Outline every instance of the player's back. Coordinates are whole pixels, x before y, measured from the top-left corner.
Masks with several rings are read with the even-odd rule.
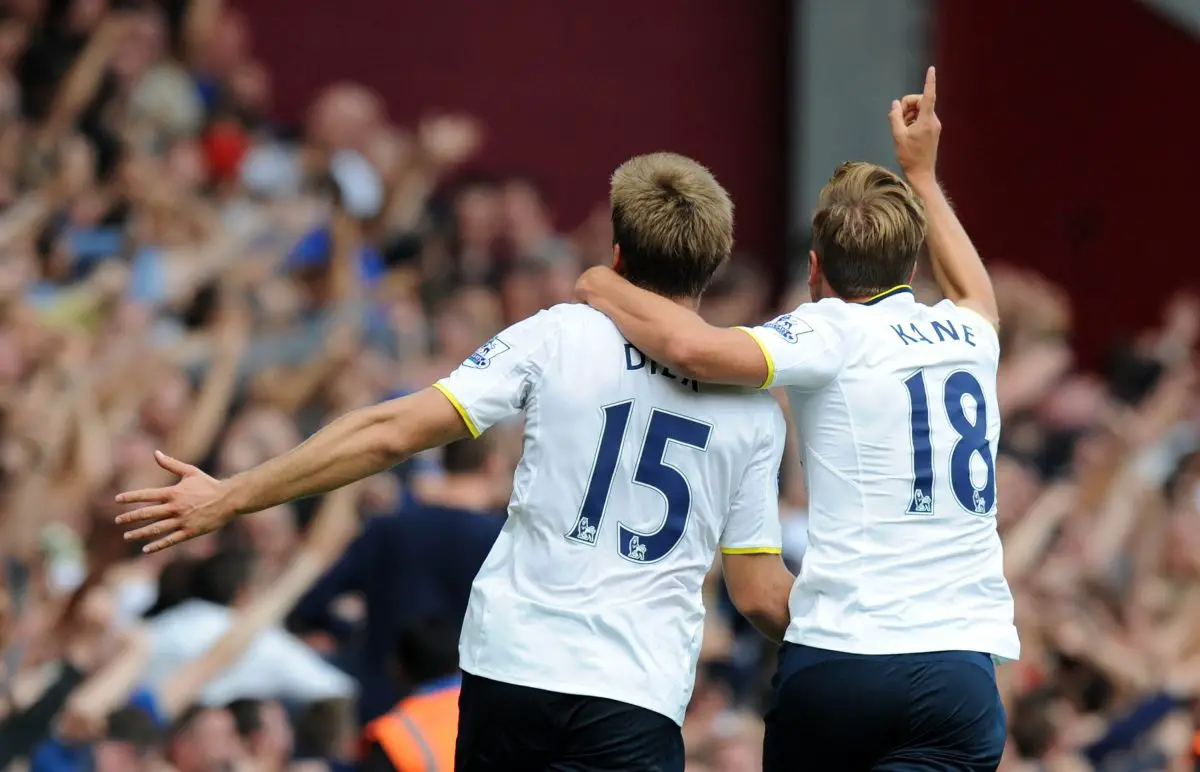
[[[823,338],[836,354],[828,382],[800,383],[788,389],[792,412],[805,449],[805,475],[808,488],[810,542],[791,602],[793,619],[787,640],[862,655],[962,649],[1015,658],[1019,651],[995,518],[996,489],[994,461],[1000,426],[995,387],[999,351],[996,333],[980,316],[946,301],[930,307],[917,302],[905,287],[866,304],[827,300],[803,307],[758,330],[758,336],[788,333],[800,348]]]
[[[477,578],[468,611],[461,651],[464,669],[474,674],[552,691],[606,697],[655,710],[680,721],[691,693],[704,613],[700,589],[719,546],[740,551],[775,550],[778,540],[774,482],[778,466],[755,475],[783,445],[784,424],[778,407],[770,396],[745,389],[700,384],[667,370],[629,345],[606,317],[584,305],[560,305],[512,328],[490,343],[444,384],[457,395],[475,367],[496,368],[523,360],[519,404],[525,415],[523,455],[515,474],[508,521]]]

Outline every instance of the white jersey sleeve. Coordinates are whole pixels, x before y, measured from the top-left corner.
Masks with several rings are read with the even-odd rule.
[[[933,307],[938,310],[949,309],[966,323],[970,324],[975,344],[988,352],[991,361],[998,362],[1000,353],[1000,346],[998,332],[994,325],[979,313],[968,307],[956,304],[947,298]]]
[[[462,417],[473,437],[477,437],[493,425],[520,413],[532,388],[539,382],[560,326],[552,321],[552,312],[542,311],[511,326],[482,345],[453,372],[433,385],[452,403]]]
[[[786,386],[808,391],[819,389],[833,380],[842,369],[848,348],[842,339],[841,331],[824,317],[798,309],[753,328],[739,328],[751,336],[762,350],[768,365],[767,377],[761,387]]]
[[[779,475],[786,435],[786,423],[781,410],[775,409],[757,444],[752,458],[735,493],[725,525],[720,536],[720,547],[723,554],[777,553],[782,552],[782,536],[778,509]]]

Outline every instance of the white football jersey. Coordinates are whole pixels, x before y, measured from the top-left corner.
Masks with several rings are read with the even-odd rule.
[[[787,425],[774,398],[751,389],[703,384],[674,374],[630,345],[607,317],[584,305],[558,305],[509,328],[485,344],[436,387],[452,401],[475,436],[499,421],[524,412],[524,451],[515,474],[508,521],[474,582],[460,645],[461,668],[489,679],[563,693],[602,697],[650,709],[681,723],[692,691],[703,626],[702,584],[717,552],[779,552],[778,476]]]
[[[790,601],[792,619],[787,641],[852,654],[891,654],[968,649],[1012,660],[1019,656],[1012,597],[1003,572],[1002,546],[997,531],[995,457],[1000,428],[996,389],[999,343],[995,329],[976,313],[945,300],[931,307],[917,302],[909,287],[898,287],[862,304],[829,299],[805,305],[750,331],[770,363],[767,386],[786,386],[795,425],[804,449],[804,471],[809,499],[809,544]]]

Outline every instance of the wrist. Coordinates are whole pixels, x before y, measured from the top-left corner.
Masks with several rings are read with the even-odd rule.
[[[251,506],[251,496],[245,483],[244,475],[236,475],[225,480],[220,481],[221,493],[217,500],[218,505],[225,516],[223,520],[227,522],[254,510]]]
[[[917,193],[923,197],[926,193],[932,193],[939,188],[935,173],[932,169],[921,169],[923,170],[906,171],[905,175],[910,185]]]

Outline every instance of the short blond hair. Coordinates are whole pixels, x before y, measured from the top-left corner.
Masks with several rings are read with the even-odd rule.
[[[614,244],[619,247],[624,276],[633,283],[668,297],[698,297],[708,286],[715,272],[730,255],[733,245],[733,204],[728,194],[706,167],[691,159],[678,154],[661,152],[632,158],[617,168],[612,177],[610,194]]]
[[[817,209],[812,216],[813,249],[819,258],[822,272],[832,289],[844,299],[862,299],[910,281],[925,240],[927,224],[924,206],[905,181],[886,168],[865,162],[848,162],[840,165],[821,192]]]

